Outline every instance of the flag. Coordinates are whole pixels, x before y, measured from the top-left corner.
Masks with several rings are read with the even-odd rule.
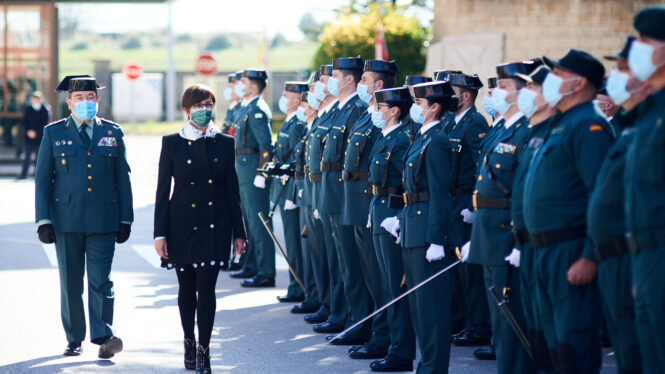
[[[380,30],[377,34],[375,44],[375,59],[380,60],[388,60],[389,58],[387,46],[385,39],[384,31],[384,27],[382,25]]]

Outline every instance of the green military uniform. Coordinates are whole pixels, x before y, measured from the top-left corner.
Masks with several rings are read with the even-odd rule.
[[[132,197],[128,166],[122,130],[116,123],[95,117],[87,122],[84,137],[82,123],[72,116],[46,126],[37,161],[35,177],[36,201],[36,219],[39,225],[51,223],[55,229],[56,245],[61,291],[61,317],[68,342],[81,342],[85,339],[86,329],[83,301],[83,275],[87,268],[89,317],[91,341],[98,344],[106,337],[114,335],[113,327],[114,292],[110,274],[116,236],[121,222],[130,224],[133,220]]]

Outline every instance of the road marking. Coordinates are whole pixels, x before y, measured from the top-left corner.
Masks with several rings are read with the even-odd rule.
[[[42,247],[47,257],[49,262],[52,267],[58,267],[57,257],[56,252],[55,244],[42,244]]]
[[[160,257],[156,253],[153,245],[131,245],[132,249],[139,255],[143,258],[151,265],[155,268],[161,268],[161,261]]]

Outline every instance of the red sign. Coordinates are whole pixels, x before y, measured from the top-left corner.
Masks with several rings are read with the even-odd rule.
[[[212,55],[208,53],[202,53],[198,58],[196,62],[195,68],[195,72],[203,76],[208,76],[213,75],[217,72],[217,68],[216,61]]]
[[[143,71],[141,66],[135,63],[131,63],[124,66],[123,71],[124,75],[130,80],[137,80],[142,75]]]

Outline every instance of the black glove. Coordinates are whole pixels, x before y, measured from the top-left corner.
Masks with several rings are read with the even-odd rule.
[[[42,243],[49,244],[55,243],[56,242],[56,238],[54,229],[52,225],[53,224],[43,224],[39,226],[37,231],[39,239]]]
[[[127,241],[130,236],[131,229],[131,225],[123,223],[121,223],[119,229],[119,230],[116,235],[116,242],[119,243],[123,243]]]

